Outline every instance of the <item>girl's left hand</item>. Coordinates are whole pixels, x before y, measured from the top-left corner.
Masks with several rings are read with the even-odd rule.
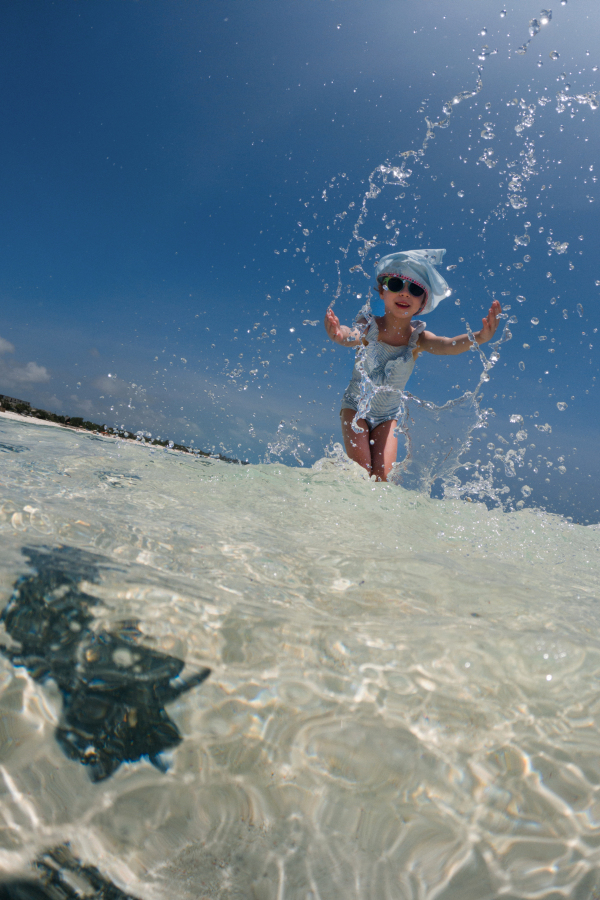
[[[479,343],[484,343],[490,340],[494,335],[497,329],[499,322],[499,316],[502,311],[500,301],[494,300],[490,308],[488,315],[482,319],[482,328],[478,334],[480,339]]]

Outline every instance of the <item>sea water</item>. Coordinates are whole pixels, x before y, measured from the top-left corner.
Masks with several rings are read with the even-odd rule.
[[[131,896],[180,900],[251,898],[259,900],[556,898],[600,898],[599,615],[599,532],[531,508],[510,513],[457,499],[437,500],[399,486],[371,482],[355,465],[325,458],[308,470],[277,465],[236,465],[0,415],[0,603],[3,608],[31,573],[31,554],[93,553],[100,577],[82,576],[77,588],[95,599],[93,628],[104,633],[135,624],[138,644],[184,661],[183,676],[209,666],[210,677],[166,707],[183,740],[162,759],[164,772],[145,758],[123,763],[111,776],[94,783],[87,766],[67,756],[56,738],[63,700],[52,679],[36,680],[26,667],[11,664],[8,634],[0,637],[0,867],[17,875],[48,849],[68,843],[73,853]],[[115,671],[130,664],[114,653]]]

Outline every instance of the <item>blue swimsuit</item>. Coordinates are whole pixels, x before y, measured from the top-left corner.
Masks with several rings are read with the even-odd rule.
[[[363,338],[369,343],[363,348],[357,348],[356,359],[351,379],[342,399],[341,409],[351,409],[358,412],[358,418],[364,418],[367,422],[370,430],[383,422],[398,419],[398,414],[404,388],[413,370],[415,362],[413,355],[419,336],[427,325],[419,320],[413,320],[414,329],[407,345],[401,346],[393,346],[378,340],[379,328],[374,317],[361,312],[360,316],[367,319],[367,328]],[[361,363],[368,378],[364,378],[361,372]],[[361,384],[364,380],[363,396],[361,398]]]

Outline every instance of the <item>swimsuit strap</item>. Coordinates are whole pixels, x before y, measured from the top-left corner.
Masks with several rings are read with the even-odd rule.
[[[369,343],[377,339],[378,333],[378,327],[374,317],[370,311],[368,306],[364,305],[360,310],[355,317],[354,322],[354,326],[359,328],[362,336],[361,341]],[[375,334],[371,333],[375,328]]]
[[[422,333],[426,327],[426,323],[420,320],[413,320],[414,329],[411,335],[408,345],[409,349],[415,349],[419,338]]]

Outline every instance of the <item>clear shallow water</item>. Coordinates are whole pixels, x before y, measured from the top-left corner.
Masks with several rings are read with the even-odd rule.
[[[62,707],[59,691],[0,654],[1,761],[0,778],[0,866],[18,873],[44,850],[69,841],[73,852],[134,896],[186,898],[403,898],[589,898],[600,895],[600,763],[598,745],[600,643],[598,635],[599,532],[530,510],[507,514],[470,502],[433,500],[395,486],[369,483],[358,470],[323,461],[307,471],[276,465],[237,467],[2,417],[0,421],[0,596],[4,607],[18,578],[31,572],[22,548],[73,548],[99,556],[99,579],[83,578],[79,588],[97,599],[93,629],[109,631],[136,619],[140,644],[185,661],[184,676],[210,666],[211,676],[167,707],[183,741],[166,756],[170,766],[165,774],[145,760],[121,765],[112,776],[93,784],[87,767],[67,757],[54,736]]]

